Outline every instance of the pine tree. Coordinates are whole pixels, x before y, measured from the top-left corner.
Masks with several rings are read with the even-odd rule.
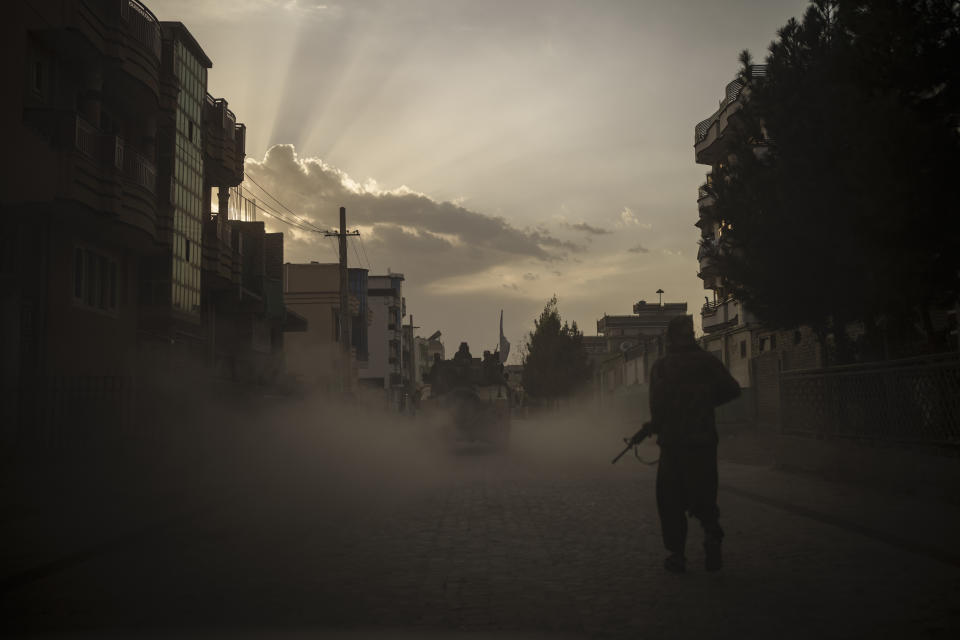
[[[558,311],[558,298],[554,295],[547,303],[535,324],[535,329],[529,334],[524,361],[523,385],[527,393],[533,397],[543,399],[554,399],[570,395],[591,378],[591,366],[583,344],[583,334],[579,330],[576,323],[563,322]]]
[[[766,323],[788,329],[803,324],[836,335],[839,359],[850,359],[844,328],[849,321],[860,321],[875,339],[879,322],[887,327],[888,338],[896,338],[931,306],[949,304],[960,292],[960,217],[954,215],[956,195],[948,188],[960,169],[960,65],[960,4],[906,0],[883,2],[818,0],[809,7],[802,21],[789,20],[770,47],[765,78],[752,78],[749,54],[741,55],[744,80],[749,83],[743,107],[731,121],[732,158],[714,175],[715,219],[725,227],[715,254],[732,290]]]

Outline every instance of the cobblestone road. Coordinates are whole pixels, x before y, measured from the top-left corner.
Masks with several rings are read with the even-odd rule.
[[[187,513],[147,532],[127,535],[120,525],[103,534],[114,542],[6,584],[1,612],[6,630],[24,634],[148,630],[178,636],[190,633],[312,634],[387,637],[444,637],[459,631],[481,637],[746,638],[956,637],[960,627],[960,570],[955,564],[729,491],[721,491],[722,521],[726,529],[725,569],[717,575],[702,571],[701,531],[691,527],[688,574],[665,574],[653,492],[655,469],[626,459],[611,467],[616,439],[582,437],[583,423],[563,426],[517,423],[511,449],[501,455],[473,447],[451,452],[420,432],[384,437],[363,428],[345,437],[317,437],[307,428],[289,430],[211,464],[206,477],[216,480],[197,485],[192,499],[176,503]],[[736,482],[761,493],[786,479],[763,467],[737,467]],[[802,497],[817,505],[815,491],[832,492],[821,482]],[[4,535],[8,545],[20,543],[7,524]],[[830,509],[843,509],[831,493]]]

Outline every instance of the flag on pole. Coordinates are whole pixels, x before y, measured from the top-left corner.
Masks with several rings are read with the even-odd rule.
[[[499,360],[501,364],[506,363],[510,349],[510,345],[503,333],[503,310],[501,310],[500,323],[499,352]]]

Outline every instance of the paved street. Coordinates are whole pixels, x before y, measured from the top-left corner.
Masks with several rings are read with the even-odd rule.
[[[599,432],[586,417],[559,424],[516,422],[510,451],[500,454],[474,447],[450,452],[428,429],[406,422],[385,427],[319,428],[292,416],[283,426],[257,431],[236,447],[175,479],[152,500],[102,497],[97,508],[77,499],[54,514],[10,512],[2,520],[4,567],[2,614],[6,630],[22,634],[47,633],[157,632],[177,636],[197,634],[373,637],[444,637],[461,630],[482,637],[752,638],[955,637],[960,628],[960,553],[948,545],[957,539],[957,510],[886,504],[881,497],[755,466],[725,464],[721,471],[721,514],[727,534],[724,571],[713,575],[703,571],[700,528],[691,527],[688,574],[665,574],[653,492],[656,468],[626,457],[614,467],[608,462],[618,450],[616,432]],[[913,518],[927,517],[918,541],[909,539]]]

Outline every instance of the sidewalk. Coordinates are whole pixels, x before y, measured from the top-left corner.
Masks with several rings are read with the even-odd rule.
[[[5,542],[0,548],[0,594],[104,552],[136,542],[144,537],[208,510],[211,500],[234,470],[237,442],[214,449],[210,446],[154,448],[147,443],[121,450],[89,452],[69,457],[51,455],[30,460],[8,461],[0,471],[0,538]]]
[[[740,434],[721,438],[719,449],[720,502],[743,499],[861,534],[888,544],[960,567],[960,505],[925,493],[918,495],[906,490],[891,490],[888,485],[871,484],[868,477],[859,482],[829,478],[816,473],[777,465],[777,435]],[[898,473],[900,469],[890,469],[891,476]]]

